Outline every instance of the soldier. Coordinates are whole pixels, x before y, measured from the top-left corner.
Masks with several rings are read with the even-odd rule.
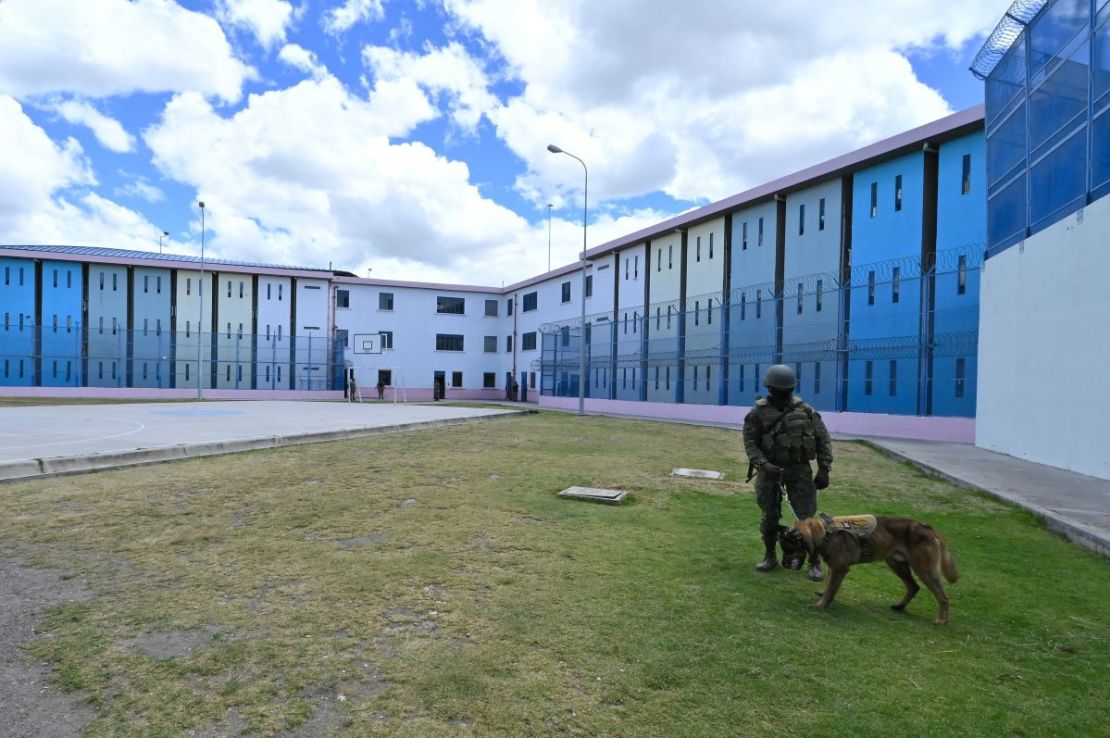
[[[756,472],[756,499],[761,511],[761,533],[765,547],[765,557],[755,566],[758,571],[772,571],[777,565],[775,550],[781,513],[782,489],[784,484],[795,513],[801,520],[816,514],[816,490],[827,488],[833,459],[830,438],[819,413],[793,393],[796,381],[795,372],[788,365],[772,365],[765,375],[764,382],[770,397],[758,400],[745,419],[743,434],[745,450],[751,466]],[[810,559],[809,578],[815,582],[823,578],[818,558],[814,554]],[[817,459],[818,471],[814,477],[809,461]]]

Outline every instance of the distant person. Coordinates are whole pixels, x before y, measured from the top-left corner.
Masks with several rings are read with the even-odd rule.
[[[384,399],[385,382],[380,377],[376,385],[377,395],[377,399],[381,400]]]
[[[800,520],[816,515],[817,491],[828,487],[833,458],[829,434],[818,412],[793,393],[796,382],[795,370],[786,365],[771,365],[763,379],[770,396],[758,400],[745,418],[743,433],[744,447],[752,470],[756,475],[756,500],[761,512],[760,530],[765,547],[765,557],[755,566],[759,572],[772,571],[777,565],[776,554],[783,485],[785,485],[789,501]],[[818,557],[814,553],[810,560],[809,578],[815,582],[823,578]],[[817,459],[818,470],[815,476],[809,462]]]
[[[444,399],[445,395],[444,378],[438,377],[434,379],[433,392],[433,399],[436,401]]]
[[[519,396],[519,386],[518,382],[514,379],[512,383],[511,392],[511,401],[517,401]]]
[[[347,396],[348,400],[355,400],[358,396],[358,389],[354,370],[349,370],[347,375],[348,383],[348,387]]]

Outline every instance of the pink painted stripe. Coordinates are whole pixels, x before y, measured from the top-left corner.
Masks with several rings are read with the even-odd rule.
[[[196,399],[197,389],[180,388],[168,389],[146,388],[76,387],[0,387],[0,396],[8,397],[63,398],[115,399]],[[202,389],[202,399],[217,400],[344,400],[342,391],[267,390]],[[492,389],[449,389],[446,394],[446,400],[469,400],[498,401],[504,399],[504,390]],[[432,401],[432,390],[428,388],[407,389],[407,399],[411,401]],[[363,399],[377,397],[373,387],[363,391]],[[388,401],[393,399],[393,388],[387,388],[385,396]],[[398,399],[404,399],[402,391],[398,389]]]
[[[970,418],[927,417],[845,412],[822,412],[822,418],[831,432],[848,435],[888,437],[974,444],[975,420]],[[585,411],[610,414],[696,423],[700,422],[741,426],[750,406],[725,406],[622,401],[602,399],[586,399]],[[542,396],[539,401],[539,407],[562,410],[577,410],[577,398],[569,398]]]

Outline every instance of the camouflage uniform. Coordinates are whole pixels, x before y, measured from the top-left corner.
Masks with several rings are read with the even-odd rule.
[[[773,558],[781,510],[781,499],[778,480],[769,478],[762,469],[767,462],[782,468],[781,481],[800,520],[815,515],[817,494],[809,461],[816,458],[819,469],[830,470],[833,462],[830,437],[819,413],[798,397],[792,395],[788,406],[784,410],[767,399],[759,399],[746,417],[743,430],[744,447],[749,460],[758,471],[756,479],[756,499],[761,511],[760,531],[767,550]]]

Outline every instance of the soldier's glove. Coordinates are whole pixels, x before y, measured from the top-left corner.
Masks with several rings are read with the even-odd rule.
[[[817,490],[823,490],[829,487],[829,470],[825,468],[819,468],[814,477],[814,485]]]
[[[783,473],[783,468],[769,462],[765,462],[760,468],[760,473],[766,478],[772,481],[778,481],[782,479]]]

